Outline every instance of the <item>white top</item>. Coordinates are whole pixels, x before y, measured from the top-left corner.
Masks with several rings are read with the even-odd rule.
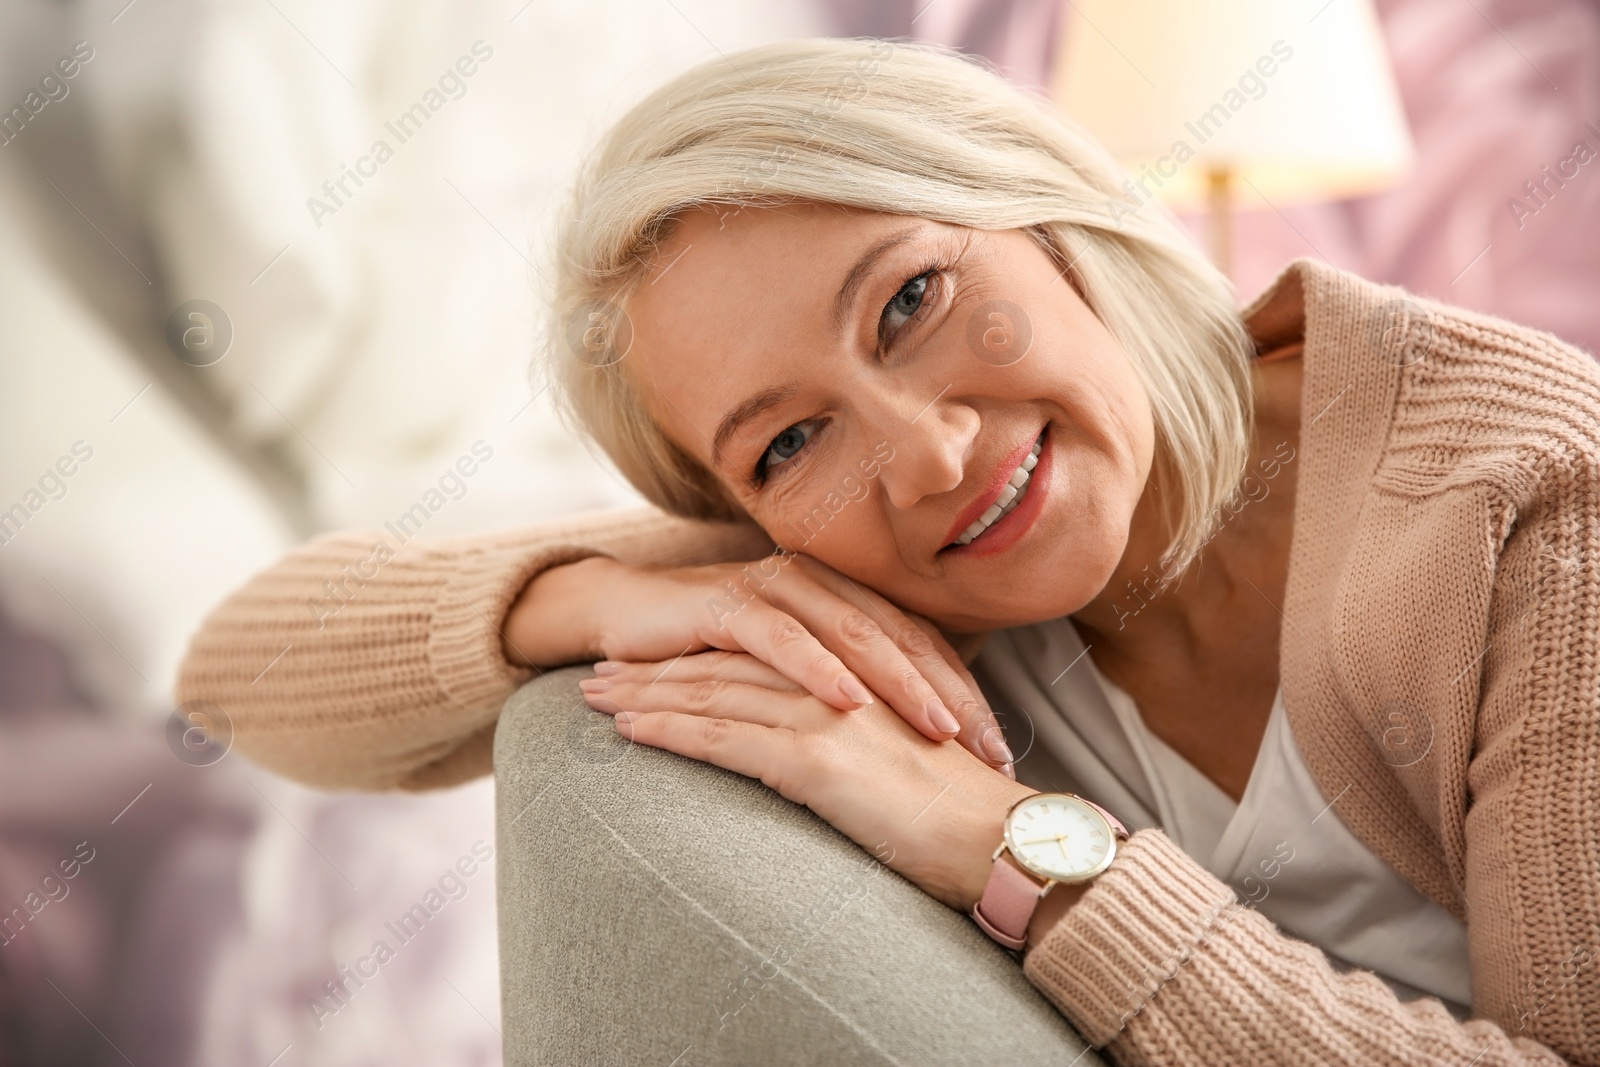
[[[1112,811],[1131,831],[1158,826],[1182,849],[1288,934],[1318,945],[1340,971],[1356,966],[1377,973],[1403,1001],[1434,995],[1459,1019],[1469,1018],[1471,993],[1466,928],[1460,920],[1417,890],[1349,831],[1311,777],[1293,737],[1279,690],[1245,792],[1238,803],[1146,727],[1132,698],[1099,673],[1069,618],[992,633],[975,664],[1019,762],[1019,776],[1035,788],[1078,792]],[[1037,743],[1060,765],[1064,780],[1030,781],[1026,754]]]

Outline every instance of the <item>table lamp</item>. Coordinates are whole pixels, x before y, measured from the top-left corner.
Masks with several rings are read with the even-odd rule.
[[[1415,154],[1372,0],[1068,0],[1052,89],[1056,102],[1129,170],[1126,203],[1112,209],[1135,212],[1156,196],[1178,211],[1208,206],[1210,256],[1223,273],[1231,273],[1231,210],[1241,184],[1272,206],[1352,197],[1393,185],[1408,171]]]

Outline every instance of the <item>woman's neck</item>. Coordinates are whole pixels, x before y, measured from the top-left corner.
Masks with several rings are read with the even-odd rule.
[[[1188,568],[1170,584],[1160,582],[1159,559],[1164,545],[1155,495],[1135,518],[1127,551],[1111,586],[1073,618],[1088,646],[1096,670],[1131,696],[1146,727],[1237,803],[1247,787],[1280,685],[1281,640],[1298,467],[1300,360],[1284,359],[1254,366],[1257,406],[1249,463],[1236,496],[1225,509],[1222,524]]]
[[[1227,632],[1225,615],[1241,595],[1266,596],[1280,609],[1291,532],[1300,416],[1301,359],[1299,343],[1272,352],[1253,363],[1254,421],[1251,446],[1239,496],[1224,510],[1221,525],[1183,574],[1163,576],[1162,557],[1169,542],[1159,482],[1153,476],[1135,511],[1125,552],[1106,588],[1072,617],[1080,630],[1094,634],[1091,643],[1146,661],[1136,650],[1147,644],[1166,654],[1205,646],[1199,635]]]

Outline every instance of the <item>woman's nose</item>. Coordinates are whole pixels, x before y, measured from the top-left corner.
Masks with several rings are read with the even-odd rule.
[[[880,481],[891,503],[898,509],[907,510],[925,497],[950,492],[962,483],[965,468],[980,422],[978,412],[963,404],[941,404],[934,402],[913,417],[886,430],[885,436],[894,450],[894,460],[883,465]]]

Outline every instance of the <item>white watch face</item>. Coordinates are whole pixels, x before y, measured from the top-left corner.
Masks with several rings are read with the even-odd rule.
[[[1005,831],[1006,843],[1013,855],[1025,866],[1041,876],[1065,882],[1081,881],[1100,873],[1108,867],[1115,852],[1115,837],[1109,822],[1094,808],[1079,798],[1053,793],[1041,793],[1025,800],[1014,809],[1007,820]]]

